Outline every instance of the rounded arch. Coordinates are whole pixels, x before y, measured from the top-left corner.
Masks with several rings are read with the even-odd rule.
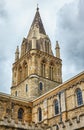
[[[39,122],[42,121],[42,110],[40,106],[38,109],[38,120]]]
[[[83,103],[82,92],[80,88],[76,88],[75,92],[76,104],[78,106],[82,105]]]
[[[18,119],[22,120],[23,118],[24,111],[23,108],[19,108],[18,111]]]
[[[59,103],[57,99],[56,98],[53,102],[54,106],[54,113],[55,115],[59,114]]]

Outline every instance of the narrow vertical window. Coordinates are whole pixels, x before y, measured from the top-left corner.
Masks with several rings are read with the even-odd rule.
[[[21,82],[22,80],[22,68],[23,67],[19,66],[18,73],[18,81]]]
[[[59,114],[59,105],[58,100],[55,100],[54,103],[54,107],[55,115]]]
[[[42,121],[42,111],[40,107],[38,110],[38,121]]]
[[[26,61],[24,61],[23,66],[23,78],[26,78],[28,75],[28,66]]]
[[[78,88],[76,91],[77,104],[79,106],[83,104],[82,93],[82,91]]]
[[[43,85],[41,81],[39,84],[39,90],[42,91],[43,87]]]
[[[29,76],[28,75],[28,67],[26,63],[25,68],[25,77]]]
[[[28,92],[28,84],[26,84],[26,92]]]
[[[41,76],[45,77],[45,63],[41,63]]]
[[[53,66],[50,66],[49,69],[49,76],[52,81],[53,78]]]

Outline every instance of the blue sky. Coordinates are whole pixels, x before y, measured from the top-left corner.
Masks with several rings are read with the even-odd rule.
[[[54,1],[48,0],[13,0],[15,1],[9,0],[0,0],[0,70],[1,74],[0,79],[0,90],[1,92],[10,93],[10,90],[12,78],[12,64],[14,61],[14,55],[16,47],[21,45],[23,37],[26,37],[34,17],[36,10],[37,3],[39,4],[40,12],[41,17],[47,34],[48,34],[50,38],[52,43],[52,48],[55,55],[55,48],[56,40],[58,40],[60,45],[61,51],[61,57],[63,61],[62,63],[63,65],[63,81],[64,81],[79,73],[84,70],[84,9],[83,4],[84,6],[84,0],[52,0]]]

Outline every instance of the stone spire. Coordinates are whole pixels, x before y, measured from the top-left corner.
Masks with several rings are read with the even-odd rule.
[[[37,33],[40,34],[46,35],[46,33],[43,25],[39,11],[39,9],[37,5],[36,13],[34,19],[30,28],[30,30],[27,38],[31,37],[32,35],[33,30],[36,30]]]

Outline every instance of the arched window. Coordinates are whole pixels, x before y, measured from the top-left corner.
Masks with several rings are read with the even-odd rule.
[[[41,76],[45,77],[45,73],[46,63],[46,59],[44,58],[41,63]]]
[[[42,111],[40,107],[38,110],[38,121],[42,121]]]
[[[45,63],[42,62],[41,65],[41,76],[45,77]]]
[[[78,88],[76,91],[77,104],[79,106],[83,104],[82,93],[82,91]]]
[[[18,119],[22,120],[23,119],[23,115],[24,111],[21,107],[18,111]]]
[[[43,85],[41,81],[39,84],[39,90],[42,91],[43,87]]]
[[[55,115],[59,114],[59,105],[58,100],[55,100],[54,103],[54,109]]]
[[[53,78],[53,66],[50,66],[49,69],[49,76],[52,81]]]

